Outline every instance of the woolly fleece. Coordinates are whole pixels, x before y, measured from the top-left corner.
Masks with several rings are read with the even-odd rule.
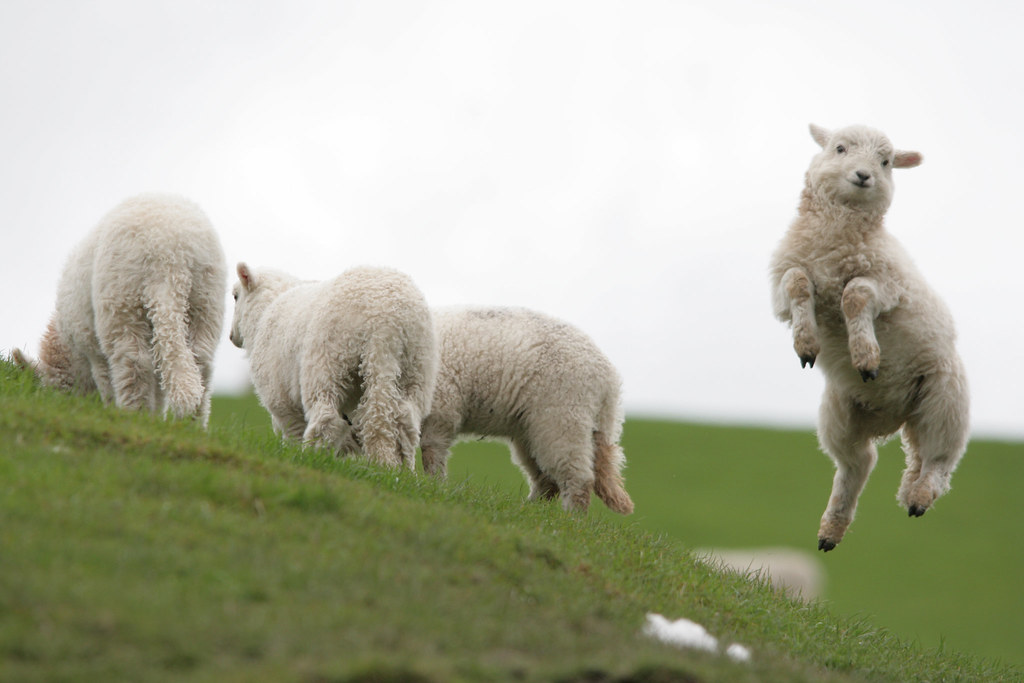
[[[811,125],[812,136],[823,149],[811,161],[796,218],[773,255],[770,271],[775,315],[792,327],[795,350],[803,366],[817,364],[825,374],[826,388],[820,409],[818,433],[821,446],[837,465],[832,492],[819,529],[819,549],[829,551],[839,543],[853,519],[860,494],[877,459],[876,441],[901,430],[906,464],[897,498],[912,516],[920,516],[949,488],[951,476],[966,447],[969,425],[969,396],[965,371],[955,348],[954,322],[945,305],[924,280],[898,241],[886,229],[882,220],[893,198],[892,169],[916,167],[922,160],[920,153],[897,150],[883,133],[860,125],[833,132]]]
[[[621,471],[625,461],[619,442],[624,417],[620,403],[620,379],[614,367],[587,336],[568,324],[533,311],[511,308],[442,309],[434,312],[441,359],[432,411],[422,425],[422,451],[425,472],[445,477],[449,449],[460,434],[502,438],[510,443],[513,461],[521,468],[530,485],[530,499],[549,498],[560,494],[565,509],[587,510],[592,490],[613,510],[627,515],[634,506],[623,486]]]
[[[241,262],[237,268],[239,279],[232,290],[236,301],[230,340],[248,352],[255,391],[271,415],[274,429],[285,436],[345,453],[364,452],[382,465],[414,467],[420,422],[430,409],[437,369],[437,348],[429,309],[420,291],[406,275],[386,268],[357,267],[325,282],[305,282],[277,270],[255,270]]]
[[[156,193],[134,196],[112,209],[71,253],[59,282],[56,309],[42,340],[38,362],[32,363],[18,350],[15,355],[24,364],[32,365],[45,384],[80,393],[99,392],[104,401],[126,409],[164,410],[178,418],[193,416],[206,425],[209,415],[213,357],[222,328],[227,280],[225,261],[219,240],[207,217],[197,205],[184,197]]]

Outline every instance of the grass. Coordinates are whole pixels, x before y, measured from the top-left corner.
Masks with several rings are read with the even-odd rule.
[[[1024,443],[973,441],[953,480],[953,490],[921,519],[909,518],[894,500],[904,462],[898,441],[886,444],[860,502],[857,518],[841,545],[829,554],[816,553],[828,577],[824,596],[829,607],[841,614],[868,618],[907,638],[931,647],[950,647],[1023,666],[1024,596],[1021,591],[1024,545],[1015,541],[1021,534],[1020,518],[1014,514],[1020,481],[1024,481]],[[627,486],[638,508],[629,522],[651,532],[663,533],[694,547],[744,548],[786,546],[815,552],[817,526],[830,491],[833,468],[809,432],[787,431],[629,420],[623,442],[628,459]],[[452,458],[451,477],[488,482],[510,492],[522,492],[522,479],[501,447],[488,444],[493,451],[476,451],[483,443],[462,445]]]
[[[1024,444],[974,440],[953,480],[953,490],[922,519],[910,519],[894,500],[904,459],[897,440],[881,447],[879,463],[862,497],[857,520],[839,548],[827,554],[815,552],[817,524],[829,494],[833,469],[810,432],[703,425],[632,419],[627,422],[623,443],[628,457],[627,487],[638,506],[635,514],[625,519],[596,504],[590,515],[672,537],[688,547],[750,548],[784,546],[807,550],[818,557],[827,576],[824,600],[838,613],[879,622],[906,639],[931,647],[949,647],[1024,667],[1024,596],[1021,592],[1020,568],[1024,566],[1024,544],[1015,542],[1022,527],[1014,511],[1019,481],[1024,481]],[[522,499],[529,490],[504,445],[487,442],[457,444],[449,467],[451,481],[493,488]],[[220,398],[221,418],[245,420],[252,429],[269,431],[269,418],[253,397]]]
[[[488,476],[442,482],[283,445],[269,435],[257,406],[218,401],[211,431],[103,407],[94,399],[60,395],[36,387],[24,373],[0,362],[0,626],[0,680],[387,681],[706,681],[1012,680],[1021,671],[957,652],[911,644],[865,618],[836,616],[823,605],[791,602],[758,582],[713,572],[691,558],[684,541],[643,530],[644,520],[609,519],[597,504],[591,515],[567,515],[555,504],[528,504]],[[666,647],[639,634],[647,611],[697,620],[725,642],[739,641],[754,650],[752,664]]]

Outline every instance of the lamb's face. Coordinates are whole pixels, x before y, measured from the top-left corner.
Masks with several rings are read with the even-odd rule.
[[[246,338],[252,331],[253,299],[258,298],[259,288],[258,284],[265,278],[257,276],[246,263],[240,262],[236,269],[238,280],[233,284],[232,293],[235,302],[229,338],[236,347],[244,348]]]
[[[896,150],[884,134],[862,126],[853,126],[830,133],[820,129],[812,130],[815,138],[822,146],[822,151],[814,157],[808,171],[808,181],[814,191],[831,201],[857,209],[874,212],[885,212],[890,205],[893,193],[892,172],[896,159]]]
[[[230,339],[236,347],[245,348],[246,341],[256,328],[263,310],[277,295],[298,283],[297,279],[283,272],[263,268],[256,273],[244,262],[237,265],[238,281],[233,285],[232,294],[235,302],[230,334]]]
[[[90,366],[81,359],[78,364],[67,340],[59,333],[56,316],[51,319],[40,343],[39,358],[33,361],[16,349],[15,360],[24,367],[31,368],[43,385],[63,391],[71,392],[77,385],[81,393],[87,393],[95,389]]]
[[[244,340],[241,330],[243,318],[246,306],[246,300],[248,293],[243,286],[241,282],[236,282],[232,289],[232,294],[235,303],[229,338],[236,347],[243,348]]]

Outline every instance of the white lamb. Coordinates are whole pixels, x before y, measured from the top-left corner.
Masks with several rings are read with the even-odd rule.
[[[823,150],[811,161],[796,218],[773,256],[771,271],[775,315],[792,326],[795,350],[803,365],[818,363],[825,374],[826,386],[819,417],[819,442],[837,466],[830,500],[821,521],[818,548],[827,552],[838,544],[853,519],[859,495],[877,459],[875,441],[901,430],[906,464],[897,498],[912,516],[920,516],[950,487],[950,478],[965,449],[968,437],[968,390],[964,369],[955,349],[954,324],[947,308],[922,278],[899,243],[884,228],[883,219],[893,196],[892,169],[915,167],[923,160],[918,152],[896,150],[884,134],[859,125],[832,132],[811,125],[811,134]]]
[[[621,381],[614,367],[587,336],[568,324],[525,309],[473,308],[435,311],[434,316],[440,348],[440,367],[431,411],[423,422],[421,440],[424,471],[444,478],[450,449],[459,434],[504,438],[510,442],[512,457],[530,483],[530,500],[561,495],[564,509],[587,510],[592,490],[614,511],[629,515],[634,505],[623,487],[621,472],[625,460],[619,444],[623,418],[619,397]]]
[[[233,291],[236,302],[230,340],[248,352],[255,391],[271,415],[274,429],[285,436],[345,453],[365,452],[382,465],[414,467],[421,418],[429,412],[437,370],[437,350],[430,312],[420,291],[407,276],[389,269],[366,267],[354,268],[331,280],[311,283],[274,270],[255,270],[240,262]]]
[[[22,365],[33,368],[45,384],[65,390],[86,393],[98,391],[105,402],[127,409],[165,410],[177,418],[195,416],[205,427],[209,416],[213,357],[223,324],[227,277],[224,256],[216,233],[200,207],[182,196],[145,193],[127,200],[110,211],[72,253],[60,279],[55,312],[42,339],[38,361],[33,362],[17,349],[13,355]]]
[[[784,592],[792,598],[813,601],[821,596],[825,582],[825,574],[821,559],[807,551],[783,547],[767,547],[747,549],[695,549],[694,554],[701,561],[718,569],[768,579],[773,587]]]

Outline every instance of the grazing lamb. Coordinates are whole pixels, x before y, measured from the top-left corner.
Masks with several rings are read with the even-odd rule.
[[[775,589],[783,591],[791,598],[811,601],[821,597],[825,581],[825,574],[821,559],[807,551],[783,547],[768,547],[749,549],[697,549],[693,551],[697,558],[706,564],[722,571],[729,571],[768,580]]]
[[[901,430],[906,464],[897,498],[912,516],[920,516],[949,488],[951,475],[967,446],[969,397],[965,372],[954,347],[955,335],[951,314],[922,278],[899,243],[886,231],[882,221],[893,196],[892,169],[916,167],[923,160],[918,152],[896,150],[883,133],[858,125],[833,132],[811,125],[811,134],[823,150],[811,160],[797,216],[770,263],[775,315],[792,326],[795,349],[802,366],[818,364],[825,374],[826,385],[819,416],[818,441],[837,466],[831,495],[820,524],[818,549],[829,551],[839,543],[853,519],[859,495],[877,459],[875,442]]]
[[[526,309],[474,308],[435,311],[434,316],[440,348],[440,367],[431,412],[423,422],[421,447],[425,472],[445,477],[450,447],[461,433],[508,439],[514,460],[530,483],[530,500],[561,495],[565,509],[587,510],[592,489],[613,511],[629,515],[634,505],[623,487],[621,473],[625,458],[618,444],[622,428],[623,415],[619,400],[620,380],[614,367],[587,336],[568,324]]]
[[[248,352],[255,391],[271,415],[275,432],[344,453],[365,452],[382,465],[414,467],[422,417],[429,412],[437,368],[437,349],[430,312],[420,291],[407,276],[392,270],[367,267],[352,268],[334,279],[322,282],[305,282],[276,270],[254,270],[242,262],[237,266],[238,281],[232,290],[236,302],[230,337],[233,343]]]
[[[60,279],[55,312],[42,339],[38,361],[33,362],[17,349],[14,354],[20,364],[34,369],[45,385],[82,393],[99,392],[104,401],[122,408],[168,412],[177,418],[194,416],[206,427],[209,415],[213,358],[223,324],[227,276],[224,256],[217,236],[201,208],[183,197],[163,194],[144,194],[128,199],[113,209],[73,251]]]

